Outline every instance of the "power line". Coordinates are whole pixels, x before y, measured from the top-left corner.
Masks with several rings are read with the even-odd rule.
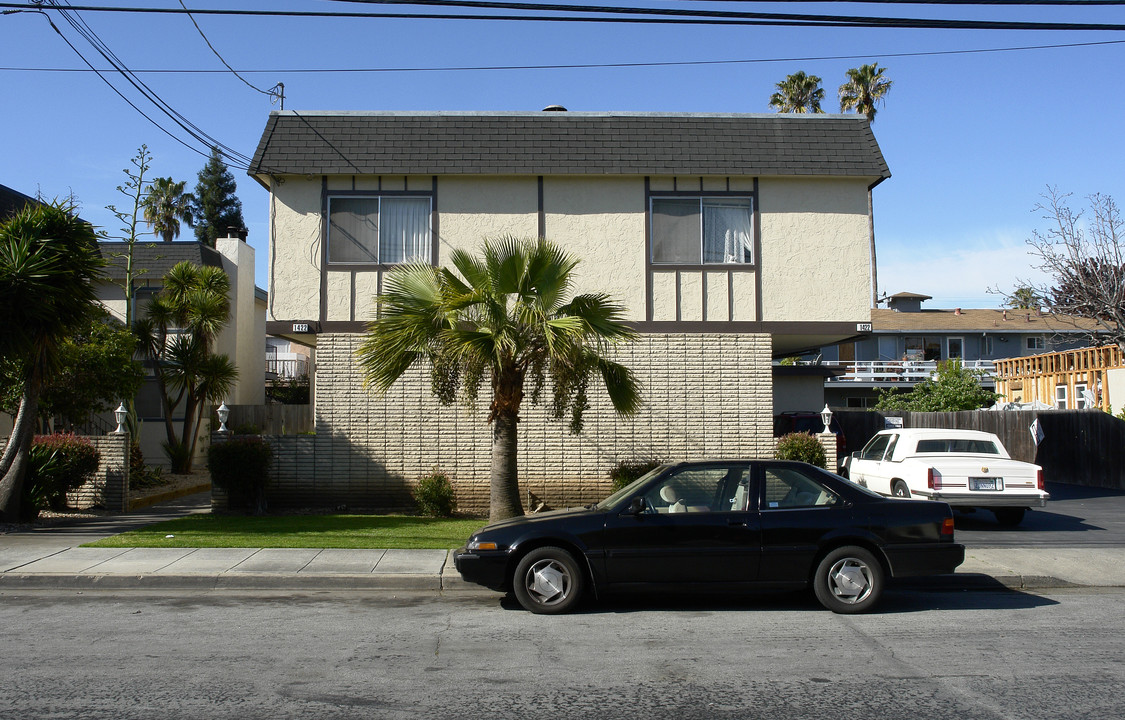
[[[186,11],[182,8],[153,8],[89,6],[70,6],[75,11],[116,13],[220,15],[301,18],[339,18],[387,19],[563,22],[737,26],[836,27],[859,28],[1085,31],[1125,31],[1125,23],[1097,23],[955,20],[828,15],[737,12],[709,11],[662,11],[660,16],[625,15],[629,8],[594,8],[591,12],[605,13],[623,11],[619,16],[576,15],[522,15],[447,13],[366,12],[285,11],[229,9],[199,9]],[[16,3],[0,3],[0,7],[21,10],[37,10],[42,6]],[[562,12],[563,6],[552,6],[554,12]]]
[[[482,71],[516,71],[537,70],[630,68],[740,64],[757,64],[791,62],[809,62],[960,55],[1075,48],[1125,44],[1125,40],[1017,46],[995,48],[889,53],[868,53],[856,55],[810,56],[716,60],[560,64],[518,65],[389,67],[375,68],[315,68],[239,69],[241,74],[318,74],[424,72]],[[228,70],[210,69],[168,69],[168,68],[133,69],[135,74],[225,74]],[[0,66],[0,71],[80,73],[99,72],[93,69]]]
[[[283,85],[279,83],[269,90],[263,90],[253,85],[232,68],[217,50],[201,29],[189,10],[188,17],[204,41],[214,54],[227,69],[237,78],[246,85],[252,89],[271,98],[271,103],[275,101],[278,97],[282,97],[282,109],[284,109],[283,96],[276,92],[280,88],[283,94]],[[179,0],[180,6],[186,10],[183,0]]]

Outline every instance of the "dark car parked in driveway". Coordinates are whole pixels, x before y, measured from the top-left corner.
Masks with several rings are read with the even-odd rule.
[[[661,466],[601,502],[582,508],[521,517],[486,526],[454,553],[455,566],[465,580],[499,591],[512,591],[523,607],[538,614],[570,611],[586,593],[641,590],[713,590],[796,589],[811,586],[822,605],[838,613],[855,613],[871,609],[883,591],[886,578],[950,573],[964,561],[964,547],[954,542],[952,513],[947,503],[886,499],[806,463],[773,460],[683,462]]]

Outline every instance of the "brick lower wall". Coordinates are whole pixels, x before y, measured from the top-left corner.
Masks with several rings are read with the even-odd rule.
[[[92,479],[75,489],[67,493],[67,506],[76,509],[87,509],[93,507],[102,507],[113,512],[124,512],[128,510],[129,478],[129,458],[130,436],[126,433],[121,435],[113,434],[101,436],[82,436],[92,444],[99,452],[99,465]],[[8,438],[0,436],[0,449],[6,446]]]
[[[617,359],[633,370],[643,385],[644,408],[634,418],[617,418],[603,390],[592,383],[591,404],[582,435],[570,435],[566,422],[550,421],[546,404],[524,403],[519,430],[519,474],[525,504],[558,507],[592,502],[610,493],[609,471],[618,461],[656,458],[661,460],[730,457],[770,457],[773,451],[772,416],[771,340],[768,334],[688,334],[645,335],[637,344],[619,350]],[[420,477],[436,468],[451,476],[461,511],[484,512],[488,509],[491,442],[485,393],[475,411],[461,406],[442,407],[431,395],[429,375],[420,369],[407,374],[383,397],[366,390],[354,354],[363,336],[351,334],[323,334],[318,337],[315,391],[316,436],[269,436],[275,451],[273,481],[268,491],[270,507],[305,506],[410,507],[410,490]]]

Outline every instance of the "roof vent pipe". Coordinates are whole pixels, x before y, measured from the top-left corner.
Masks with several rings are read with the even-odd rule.
[[[554,104],[553,105],[549,105],[543,108],[543,112],[567,112],[567,108],[560,105]]]

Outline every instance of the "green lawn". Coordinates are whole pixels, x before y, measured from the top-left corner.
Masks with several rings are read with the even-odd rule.
[[[124,547],[215,548],[219,547],[306,548],[448,549],[462,546],[471,534],[485,524],[483,520],[446,519],[410,516],[350,515],[316,515],[251,517],[197,514],[117,535],[88,544],[83,547]]]

